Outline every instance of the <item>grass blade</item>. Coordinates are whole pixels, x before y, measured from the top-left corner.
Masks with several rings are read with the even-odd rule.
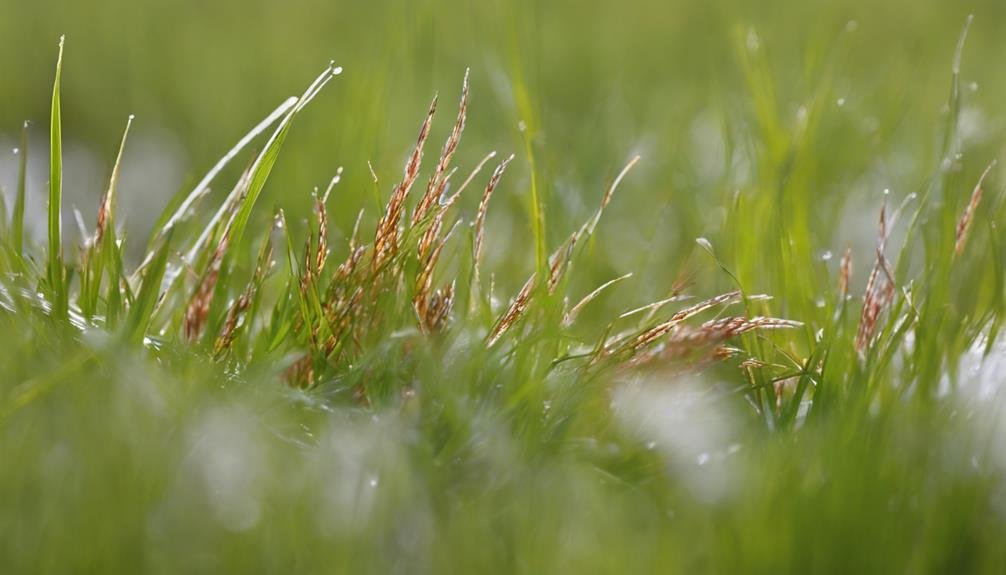
[[[27,121],[23,124],[20,145],[18,152],[19,158],[18,175],[18,179],[12,225],[12,233],[14,252],[23,257],[23,234],[26,190],[28,145],[27,137],[30,124]]]
[[[161,230],[161,234],[174,227],[178,222],[182,220],[192,204],[222,170],[255,138],[290,111],[298,101],[296,97],[291,97],[286,100],[243,137],[212,167],[166,221]]]
[[[159,220],[156,232],[152,235],[149,249],[144,259],[136,271],[140,271],[150,263],[156,254],[153,247],[160,238],[179,223],[184,220],[195,202],[208,190],[208,186],[225,167],[252,141],[278,120],[286,115],[298,102],[297,97],[290,97],[247,133],[212,167],[196,185],[177,205],[168,215],[167,209]],[[217,218],[208,225],[207,229],[213,228]],[[197,246],[193,251],[199,251]]]
[[[56,317],[65,317],[67,313],[67,296],[64,283],[64,273],[61,244],[61,204],[62,182],[61,129],[60,85],[64,43],[64,37],[61,37],[52,97],[50,125],[50,172],[48,218],[48,237],[49,241],[48,258],[48,279],[53,298],[53,307]]]
[[[140,343],[150,323],[156,303],[159,298],[161,290],[161,284],[168,258],[172,232],[169,231],[148,267],[143,275],[140,291],[130,310],[124,334],[128,341],[135,343]]]
[[[263,150],[259,155],[252,167],[249,186],[242,201],[231,227],[229,240],[234,244],[239,244],[253,207],[267,180],[276,161],[294,118],[321,90],[333,77],[341,73],[341,67],[334,67],[330,65],[308,88],[298,100],[296,104],[287,114],[276,129]]]

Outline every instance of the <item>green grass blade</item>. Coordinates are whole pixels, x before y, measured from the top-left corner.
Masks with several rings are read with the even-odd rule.
[[[23,124],[19,151],[18,178],[12,224],[12,235],[14,252],[23,257],[23,237],[27,173],[28,137],[29,121]]]
[[[169,231],[148,267],[143,275],[140,291],[130,310],[125,330],[125,336],[128,341],[136,343],[141,341],[150,323],[156,303],[160,295],[162,281],[167,263],[172,233]]]
[[[114,220],[116,201],[116,194],[124,149],[126,144],[131,126],[135,116],[131,114],[127,119],[127,123],[122,136],[119,149],[112,170],[106,195],[105,205],[107,206],[106,219],[108,229],[114,230]]]
[[[96,311],[103,277],[107,271],[111,282],[116,282],[116,264],[113,260],[117,258],[115,247],[116,232],[115,227],[116,193],[123,153],[134,116],[130,115],[123,133],[118,152],[109,179],[109,183],[99,208],[94,241],[88,244],[81,272],[81,283],[78,298],[78,306],[85,317],[90,318]]]
[[[136,271],[138,272],[147,266],[153,259],[156,251],[154,247],[158,239],[186,218],[196,201],[209,190],[209,185],[224,168],[252,141],[278,120],[288,114],[298,101],[297,97],[291,97],[286,100],[237,142],[204,176],[188,194],[170,205],[161,216],[158,221],[149,243],[149,248],[142,262]],[[216,219],[206,228],[212,228]]]
[[[215,178],[249,143],[292,109],[298,102],[297,98],[291,97],[286,100],[257,125],[240,139],[206,174],[174,211],[168,219],[164,221],[159,233],[163,234],[180,222],[191,207],[193,203]]]
[[[249,187],[241,203],[231,227],[229,240],[233,245],[239,244],[253,207],[267,180],[276,161],[294,118],[321,90],[333,77],[341,72],[341,68],[330,65],[308,88],[298,100],[296,105],[285,116],[270,138],[262,152],[258,156],[251,170]]]
[[[63,55],[64,37],[61,37],[52,97],[50,124],[50,172],[48,218],[48,274],[49,286],[52,291],[54,312],[57,317],[65,317],[67,313],[67,303],[68,299],[64,283],[64,273],[61,244],[61,212],[62,178],[60,85]]]

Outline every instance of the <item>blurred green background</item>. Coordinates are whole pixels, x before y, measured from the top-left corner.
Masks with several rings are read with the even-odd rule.
[[[136,113],[134,140],[127,149],[122,200],[134,234],[143,231],[171,194],[199,178],[242,134],[287,96],[298,93],[331,58],[346,69],[299,121],[266,191],[261,214],[276,202],[296,211],[305,207],[313,186],[324,186],[339,165],[346,171],[332,208],[335,225],[347,231],[361,206],[375,217],[378,200],[366,166],[370,160],[381,180],[381,202],[396,181],[430,98],[439,91],[442,105],[429,150],[437,150],[451,123],[464,69],[471,66],[471,117],[459,157],[463,170],[489,150],[518,153],[518,163],[494,201],[491,224],[502,237],[529,238],[529,159],[523,138],[529,137],[546,204],[549,236],[554,245],[591,212],[608,181],[634,152],[644,159],[613,206],[601,237],[598,277],[634,270],[650,274],[638,283],[657,293],[667,288],[696,235],[717,238],[723,204],[735,190],[753,184],[745,151],[755,145],[752,86],[738,54],[756,48],[765,60],[774,111],[782,127],[793,127],[810,101],[821,93],[829,100],[810,152],[830,159],[817,165],[804,185],[815,202],[808,224],[820,249],[839,249],[862,230],[842,228],[842,214],[857,197],[856,216],[876,209],[882,188],[902,195],[915,188],[935,164],[955,42],[969,12],[976,15],[961,74],[967,89],[963,123],[975,145],[998,139],[1006,79],[996,71],[1006,48],[1000,25],[1006,13],[1003,2],[817,1],[654,1],[316,2],[261,0],[229,1],[17,1],[0,5],[0,78],[0,143],[7,143],[0,166],[0,184],[13,188],[11,149],[24,119],[36,121],[32,188],[41,199],[45,184],[45,128],[58,35],[67,34],[63,117],[67,148],[67,197],[91,221],[127,115]],[[518,263],[530,270],[531,242],[514,241],[509,252],[489,254],[500,265]],[[463,208],[470,211],[477,199],[473,193]]]

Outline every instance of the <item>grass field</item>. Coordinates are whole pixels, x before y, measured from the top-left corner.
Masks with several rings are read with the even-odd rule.
[[[921,6],[907,2],[737,3],[433,3],[312,6],[261,1],[206,5],[38,2],[0,7],[0,35],[18,50],[0,56],[0,145],[14,149],[0,170],[0,573],[165,572],[633,573],[638,572],[1001,572],[1006,566],[1006,390],[1005,190],[1002,173],[1005,79],[996,73],[1006,10],[997,3]]]

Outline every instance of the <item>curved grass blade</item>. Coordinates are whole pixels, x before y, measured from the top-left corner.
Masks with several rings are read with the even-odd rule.
[[[341,73],[342,68],[331,65],[312,83],[298,100],[296,104],[285,116],[270,138],[265,147],[256,159],[251,169],[250,182],[231,227],[229,231],[229,241],[234,245],[239,244],[245,228],[250,217],[251,211],[267,180],[276,161],[294,118],[321,90],[332,78]]]
[[[218,174],[255,138],[290,111],[298,102],[297,97],[289,97],[264,119],[238,141],[232,149],[227,152],[206,174],[181,203],[163,225],[160,232],[161,235],[181,221],[192,204]]]
[[[278,120],[286,115],[299,101],[296,97],[291,96],[282,103],[264,119],[247,133],[213,166],[187,195],[178,204],[170,214],[163,216],[151,241],[151,246],[166,233],[186,218],[187,214],[195,202],[208,190],[208,186],[225,167],[253,140]],[[146,267],[154,257],[155,251],[151,248],[136,271]],[[211,230],[219,217],[219,211],[212,222],[206,228]]]

